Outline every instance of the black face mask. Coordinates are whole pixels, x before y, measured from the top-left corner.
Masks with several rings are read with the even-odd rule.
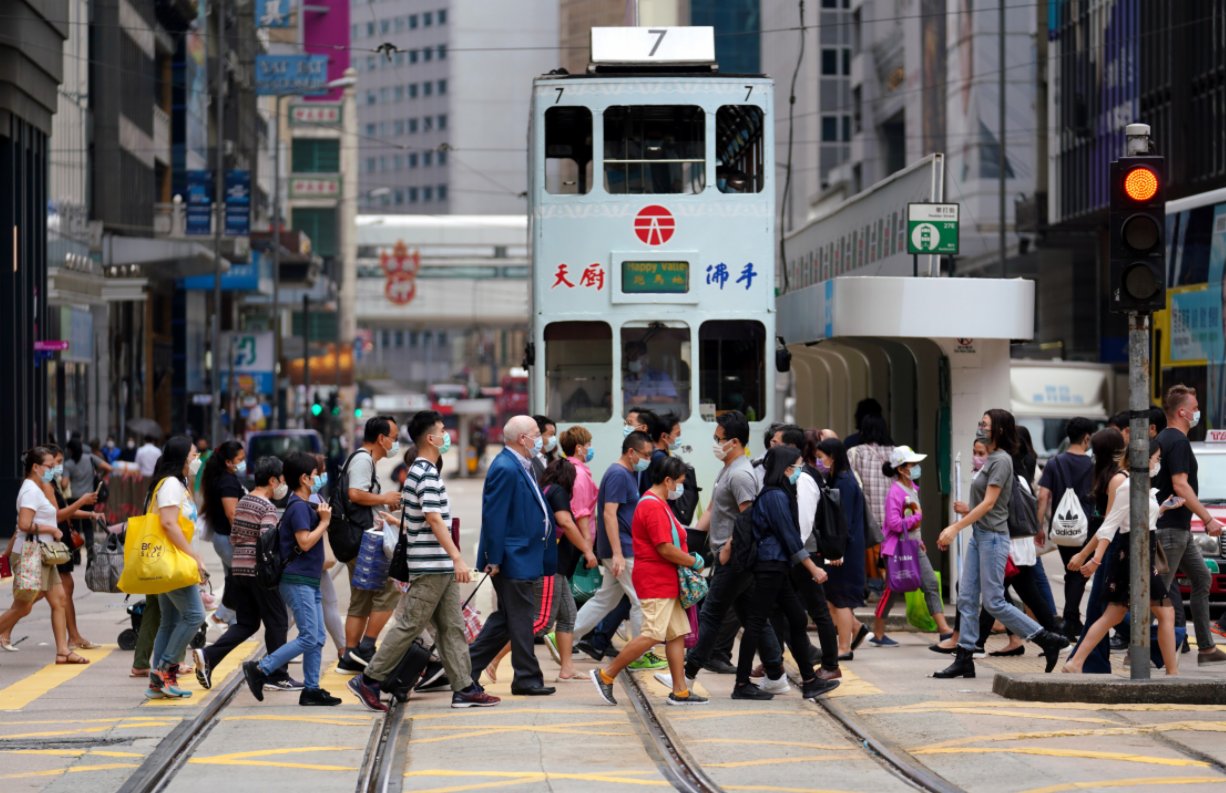
[[[975,440],[986,445],[990,440],[990,436],[987,430],[982,428],[978,428],[975,435]]]

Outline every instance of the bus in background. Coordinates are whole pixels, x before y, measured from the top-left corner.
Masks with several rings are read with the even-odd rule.
[[[455,412],[455,405],[458,401],[470,398],[467,385],[455,383],[436,383],[427,386],[427,399],[430,405],[430,409],[437,411],[443,418],[444,425],[451,436],[453,443],[458,443],[460,438],[459,431],[459,418]]]
[[[529,386],[529,378],[527,370],[517,367],[511,369],[507,374],[503,375],[497,388],[482,389],[483,395],[491,396],[494,400],[495,410],[492,422],[487,432],[488,440],[493,443],[502,443],[502,427],[512,416],[530,413]]]
[[[775,391],[775,196],[773,82],[769,77],[721,75],[715,63],[712,28],[595,28],[591,31],[592,63],[587,74],[550,73],[533,81],[529,134],[529,214],[533,266],[531,339],[526,356],[530,372],[532,412],[551,416],[560,428],[582,423],[594,434],[594,471],[600,472],[619,456],[626,412],[635,406],[678,416],[683,443],[701,451],[691,455],[702,488],[711,488],[719,463],[709,450],[719,413],[742,410],[751,420],[751,445],[760,453],[761,435],[773,416]]]
[[[1115,374],[1112,365],[1069,361],[1013,359],[1010,363],[1011,399],[1010,409],[1019,425],[1028,428],[1039,459],[1043,462],[1063,449],[1068,419],[1083,416],[1103,426],[1117,409],[1115,395]]]

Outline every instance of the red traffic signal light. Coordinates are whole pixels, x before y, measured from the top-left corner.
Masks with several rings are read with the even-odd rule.
[[[1152,200],[1158,193],[1160,185],[1158,176],[1150,167],[1138,166],[1128,170],[1123,179],[1123,189],[1126,196],[1134,201],[1145,202]]]

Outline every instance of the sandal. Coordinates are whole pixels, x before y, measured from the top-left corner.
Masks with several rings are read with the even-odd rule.
[[[140,669],[133,667],[130,671],[129,678],[148,678],[151,669]]]
[[[69,643],[70,649],[76,648],[89,650],[98,649],[102,646],[94,643],[87,639],[82,639],[79,641]]]
[[[81,665],[90,664],[89,660],[71,651],[66,654],[57,654],[55,663],[58,665]]]

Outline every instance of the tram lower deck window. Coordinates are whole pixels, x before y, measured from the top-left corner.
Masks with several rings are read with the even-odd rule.
[[[606,191],[611,194],[694,194],[702,192],[705,186],[705,112],[697,106],[611,106],[604,111],[604,179]]]
[[[730,410],[740,410],[752,420],[765,414],[766,346],[766,334],[764,324],[751,320],[717,320],[703,323],[699,329],[700,372],[699,376],[700,402],[704,419],[713,420],[718,413]]]
[[[597,422],[609,420],[612,415],[612,330],[608,324],[601,322],[575,322],[551,322],[544,330],[546,381],[546,414],[557,420],[571,422]]]
[[[641,322],[628,324],[621,329],[623,409],[622,414],[634,407],[647,408],[659,414],[674,413],[681,420],[688,419],[690,414],[692,363],[690,328],[682,323]]]

